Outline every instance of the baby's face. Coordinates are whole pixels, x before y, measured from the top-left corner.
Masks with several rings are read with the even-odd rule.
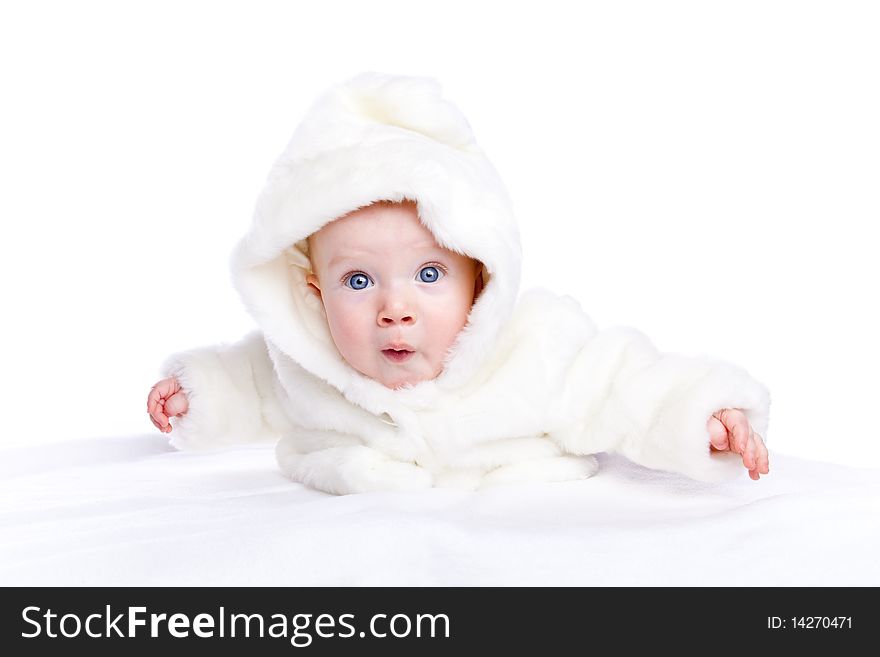
[[[414,203],[377,203],[333,221],[311,236],[309,243],[313,272],[306,279],[322,300],[332,337],[340,353],[353,368],[392,389],[437,377],[441,372],[444,355],[465,323],[481,281],[477,261],[440,247],[429,230],[420,224]],[[393,347],[406,350],[395,353]]]

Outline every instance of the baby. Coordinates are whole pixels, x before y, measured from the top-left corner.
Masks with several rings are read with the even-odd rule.
[[[452,486],[474,489],[501,483],[581,479],[596,473],[595,452],[616,451],[641,464],[712,482],[732,475],[740,462],[755,481],[770,468],[762,435],[766,430],[770,396],[764,387],[735,366],[712,359],[659,354],[645,337],[632,329],[597,330],[575,301],[540,289],[518,295],[521,247],[506,192],[457,108],[441,98],[439,84],[429,79],[365,73],[329,90],[308,113],[273,170],[258,203],[251,232],[240,243],[232,259],[233,281],[261,330],[232,345],[195,349],[170,357],[162,367],[164,378],[151,388],[146,405],[153,424],[163,432],[177,431],[171,442],[183,449],[274,439],[280,467],[292,479],[331,493]]]

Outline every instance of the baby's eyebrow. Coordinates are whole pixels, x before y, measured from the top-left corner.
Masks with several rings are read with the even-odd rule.
[[[361,256],[355,254],[341,253],[336,255],[332,258],[328,264],[328,267],[331,267],[337,263],[348,260],[354,260]]]
[[[333,266],[339,262],[350,260],[356,260],[365,256],[372,255],[381,255],[382,251],[364,250],[356,251],[342,251],[337,253],[328,263],[328,268]],[[439,253],[444,251],[440,246],[435,243],[426,242],[412,245],[405,245],[404,248],[408,251],[429,251]]]

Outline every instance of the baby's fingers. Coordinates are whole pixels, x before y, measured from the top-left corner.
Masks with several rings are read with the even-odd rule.
[[[154,426],[164,433],[171,431],[171,426],[168,420],[167,416],[160,412],[158,417],[150,413],[150,419]]]
[[[761,436],[754,432],[757,455],[757,464],[756,469],[762,474],[769,474],[769,454]]]
[[[164,404],[164,411],[169,417],[173,417],[185,414],[188,409],[188,401],[186,395],[181,391],[176,393],[166,400]]]
[[[750,455],[748,458],[744,458],[744,463],[749,470],[750,477],[754,480],[758,480],[761,474],[769,474],[769,454],[761,436],[753,431],[751,431],[748,451]]]
[[[164,410],[164,403],[155,386],[151,391],[148,398],[147,407],[148,412],[151,422],[159,429],[164,432],[170,429],[169,420]]]
[[[737,409],[723,409],[712,416],[718,419],[725,427],[729,435],[729,450],[742,454],[745,463],[748,452],[749,439],[751,429],[748,420],[743,412]]]
[[[158,406],[160,406],[162,399],[162,393],[157,384],[152,387],[148,396],[147,405],[147,411],[152,415],[154,414]]]
[[[728,431],[724,425],[717,417],[713,416],[709,420],[707,424],[710,440],[710,446],[716,450],[720,451],[724,451],[730,448]]]

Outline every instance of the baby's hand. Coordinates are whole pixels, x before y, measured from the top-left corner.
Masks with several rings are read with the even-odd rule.
[[[147,402],[147,409],[152,423],[164,433],[172,431],[169,418],[185,414],[188,409],[188,399],[176,378],[170,377],[160,381],[153,386],[149,394]]]
[[[731,451],[742,454],[744,466],[749,469],[749,475],[754,480],[758,480],[761,474],[769,474],[769,459],[768,452],[760,435],[753,431],[747,418],[742,411],[735,409],[722,409],[711,416],[707,424],[710,436],[710,449],[717,451]]]

